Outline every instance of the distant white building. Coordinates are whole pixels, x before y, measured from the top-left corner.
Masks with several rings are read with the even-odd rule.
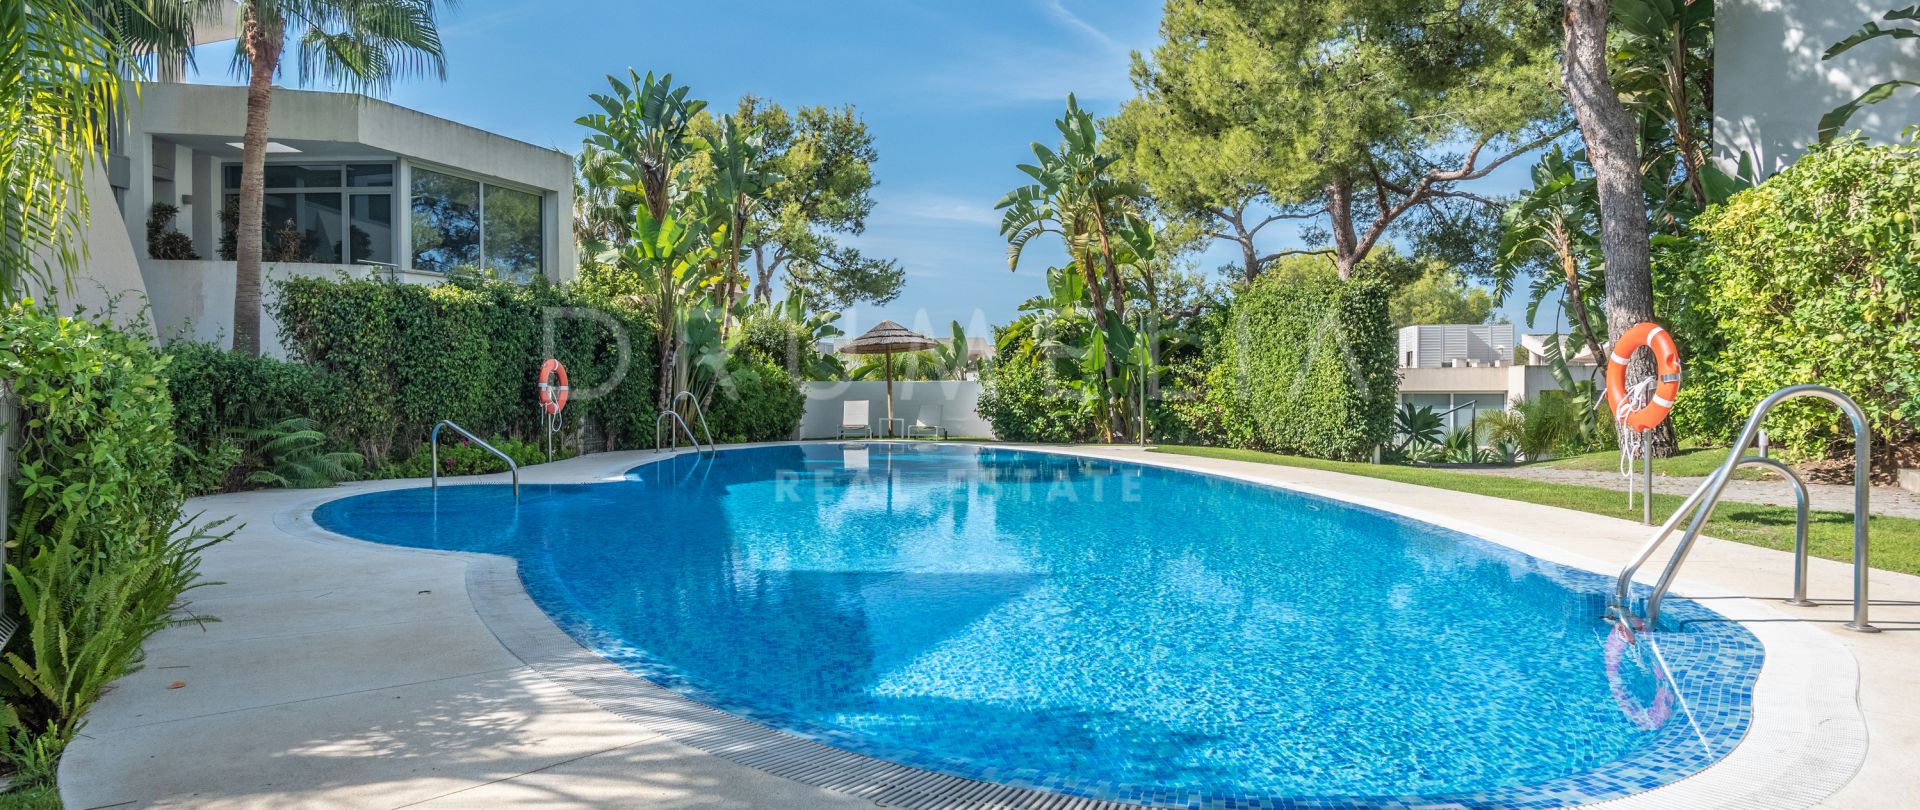
[[[1445,416],[1448,431],[1470,425],[1480,412],[1499,410],[1560,387],[1546,364],[1545,350],[1553,335],[1516,335],[1513,324],[1472,325],[1451,324],[1406,326],[1399,331],[1400,403],[1428,407]],[[1598,374],[1590,350],[1570,359],[1576,376]]]

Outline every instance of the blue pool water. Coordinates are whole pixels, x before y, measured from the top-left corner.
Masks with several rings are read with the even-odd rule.
[[[1762,649],[1746,630],[1687,600],[1671,602],[1659,644],[1669,669],[1663,678],[1643,646],[1608,649],[1603,594],[1612,582],[1431,525],[1314,496],[1193,473],[1055,455],[946,444],[805,444],[731,451],[640,466],[619,482],[526,488],[518,509],[503,485],[385,491],[332,501],[315,512],[318,524],[337,533],[391,544],[511,555],[535,601],[581,643],[662,685],[777,728],[922,768],[1097,797],[1188,804],[1203,796],[1277,805],[1431,796],[1478,805],[1554,806],[1639,791],[1697,771],[1728,751],[1745,731]]]

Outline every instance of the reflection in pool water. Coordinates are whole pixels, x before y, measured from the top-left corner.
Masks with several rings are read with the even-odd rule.
[[[1659,642],[1673,676],[1657,675],[1643,646],[1610,645],[1601,613],[1608,580],[1418,522],[1322,498],[1192,473],[1075,457],[955,445],[815,443],[679,457],[638,468],[621,482],[526,488],[518,510],[503,486],[460,486],[380,492],[330,502],[314,515],[326,529],[385,543],[512,555],[533,598],[581,643],[661,684],[766,724],[907,764],[997,781],[1021,780],[1080,795],[1182,802],[1199,794],[1240,797],[1450,797],[1458,800],[1571,802],[1631,793],[1696,771],[1728,751],[1745,731],[1761,647],[1745,630],[1692,603],[1678,603]]]

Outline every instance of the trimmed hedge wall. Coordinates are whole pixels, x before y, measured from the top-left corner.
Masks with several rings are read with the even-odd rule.
[[[1920,195],[1920,149],[1911,144],[1872,146],[1845,141],[1813,150],[1784,171],[1692,220],[1702,244],[1667,287],[1666,310],[1675,314],[1689,373],[1674,415],[1684,433],[1718,441],[1730,441],[1758,401],[1782,385],[1817,382],[1843,390],[1858,401],[1869,418],[1879,452],[1916,440],[1920,425]],[[1849,450],[1852,432],[1837,409],[1818,401],[1785,404],[1768,419],[1769,435],[1778,445],[1806,458]]]
[[[650,446],[653,439],[654,395],[653,324],[637,305],[542,283],[524,285],[458,276],[444,284],[429,287],[388,281],[302,278],[278,282],[274,310],[291,356],[333,379],[338,391],[329,414],[311,414],[366,456],[371,466],[396,459],[395,450],[410,454],[440,419],[450,419],[479,434],[535,439],[543,428],[536,407],[536,371],[547,353],[542,344],[545,324],[552,323],[554,355],[568,368],[572,397],[565,411],[567,433],[591,423],[614,447]],[[591,392],[611,381],[614,387],[595,398]],[[602,313],[591,317],[569,316],[584,310]]]
[[[1207,374],[1206,404],[1219,415],[1218,425],[1227,443],[1239,447],[1331,459],[1362,460],[1389,437],[1397,397],[1396,344],[1389,317],[1390,289],[1379,281],[1308,281],[1276,278],[1262,280],[1235,298],[1224,329],[1210,351],[1213,367]]]

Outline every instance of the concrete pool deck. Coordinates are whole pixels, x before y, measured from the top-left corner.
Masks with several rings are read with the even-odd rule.
[[[874,805],[877,794],[825,789],[689,745],[682,730],[641,720],[592,682],[551,667],[553,656],[586,656],[583,667],[612,667],[562,638],[493,558],[389,547],[339,538],[312,527],[308,514],[320,502],[421,481],[358,483],[326,491],[267,491],[196,499],[189,511],[235,515],[248,524],[232,541],[208,551],[203,569],[212,585],[193,592],[190,610],[223,620],[168,629],[150,642],[146,669],[119,682],[99,703],[62,765],[61,788],[68,807],[842,807]],[[1697,547],[1677,590],[1743,622],[1769,646],[1751,732],[1730,757],[1696,776],[1612,804],[1623,807],[1907,807],[1920,790],[1920,705],[1920,578],[1882,572],[1873,575],[1876,636],[1841,631],[1848,607],[1774,608],[1790,583],[1787,554],[1707,539]],[[1556,562],[1611,573],[1647,536],[1637,524],[1546,507],[1313,470],[1141,452],[1130,447],[1038,448],[1229,475],[1387,508],[1481,536]],[[527,482],[595,481],[660,457],[639,452],[596,455],[528,469]],[[1848,566],[1815,559],[1811,569],[1813,598],[1842,599],[1851,585]],[[877,795],[891,804],[936,794]]]

